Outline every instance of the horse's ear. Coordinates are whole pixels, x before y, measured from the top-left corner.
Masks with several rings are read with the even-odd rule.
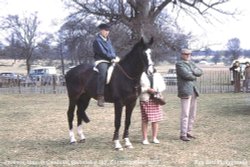
[[[147,44],[152,45],[154,40],[152,36],[150,40],[149,40],[144,36],[142,36],[140,42],[144,44]]]
[[[149,42],[149,45],[152,45],[154,41],[153,37],[152,36]]]
[[[141,37],[140,43],[144,44],[145,42],[143,41],[145,41],[143,37]]]

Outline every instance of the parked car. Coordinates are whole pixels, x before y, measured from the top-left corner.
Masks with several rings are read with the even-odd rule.
[[[16,73],[12,72],[3,72],[1,73],[0,74],[0,87],[11,86],[16,86],[20,83],[25,80],[25,77],[21,74]]]
[[[197,64],[204,65],[210,65],[212,64],[204,60],[202,60]]]
[[[31,69],[30,72],[29,77],[33,80],[35,80],[33,81],[40,80],[43,76],[43,78],[49,76],[55,75],[57,74],[56,67],[52,66],[43,66],[39,67],[36,67]]]
[[[16,73],[12,72],[3,72],[1,73],[0,74],[0,78],[8,80],[19,80],[17,79],[22,80],[24,79],[24,76],[21,74]]]
[[[172,68],[168,70],[168,72],[164,75],[163,75],[165,83],[168,85],[176,85],[177,83],[177,78],[176,69]]]

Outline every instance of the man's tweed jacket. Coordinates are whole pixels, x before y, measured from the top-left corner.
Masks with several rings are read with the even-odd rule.
[[[176,63],[177,80],[178,92],[178,97],[182,98],[186,98],[194,93],[196,93],[197,96],[199,96],[199,92],[196,86],[196,78],[201,76],[203,73],[204,72],[191,61],[187,61],[181,60]]]

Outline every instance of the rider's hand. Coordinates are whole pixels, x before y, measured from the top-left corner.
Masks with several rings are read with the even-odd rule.
[[[115,59],[112,59],[111,62],[113,63],[117,63],[121,60],[120,59],[119,57],[115,57]]]

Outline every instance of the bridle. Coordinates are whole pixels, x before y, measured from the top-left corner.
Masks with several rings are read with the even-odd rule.
[[[128,79],[132,80],[136,80],[136,78],[134,78],[127,74],[127,73],[120,64],[117,63],[116,65],[119,69]]]
[[[150,63],[148,58],[148,63],[146,63],[144,59],[140,56],[141,61],[142,61],[145,68],[144,71],[148,72],[150,67],[152,67],[154,70],[154,62],[153,64],[152,59]],[[145,53],[147,57],[146,51],[145,50],[143,54],[145,55]]]
[[[133,77],[131,77],[118,62],[116,65],[119,69],[128,79],[132,80],[136,80],[138,77],[139,76]],[[154,64],[153,63],[149,64],[145,62],[145,60],[140,56],[142,55],[139,56],[142,62],[144,67],[147,66],[146,70],[147,68],[148,70],[151,65],[153,69],[154,68]],[[145,54],[144,52],[143,54]],[[145,69],[144,70],[145,72]]]

